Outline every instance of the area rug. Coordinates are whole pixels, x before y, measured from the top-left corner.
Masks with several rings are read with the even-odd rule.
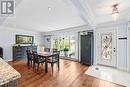
[[[90,67],[89,67],[87,71],[84,73],[86,74],[97,78],[100,79],[111,82],[117,84],[125,86],[130,87],[130,73],[116,69],[114,68],[102,66],[92,66]]]

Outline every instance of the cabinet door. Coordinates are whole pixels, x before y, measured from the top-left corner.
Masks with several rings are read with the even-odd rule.
[[[32,49],[33,51],[37,51],[37,46],[33,46]]]
[[[18,47],[13,47],[13,60],[18,60],[22,58],[22,47],[16,46]]]

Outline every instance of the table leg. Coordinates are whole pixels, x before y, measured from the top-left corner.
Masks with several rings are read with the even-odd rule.
[[[45,73],[48,73],[48,57],[46,57],[45,60]]]

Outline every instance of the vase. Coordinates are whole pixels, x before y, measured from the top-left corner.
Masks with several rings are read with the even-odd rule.
[[[64,51],[65,58],[66,57],[68,57],[68,51]]]

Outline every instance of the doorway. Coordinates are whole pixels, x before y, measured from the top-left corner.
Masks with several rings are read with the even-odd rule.
[[[81,64],[90,65],[94,64],[93,63],[93,58],[94,60],[93,56],[94,58],[93,54],[94,56],[94,50],[93,52],[94,46],[94,41],[93,32],[82,31],[84,32],[79,32],[80,42],[80,51],[79,49],[80,53],[80,57],[81,61],[80,59]]]

